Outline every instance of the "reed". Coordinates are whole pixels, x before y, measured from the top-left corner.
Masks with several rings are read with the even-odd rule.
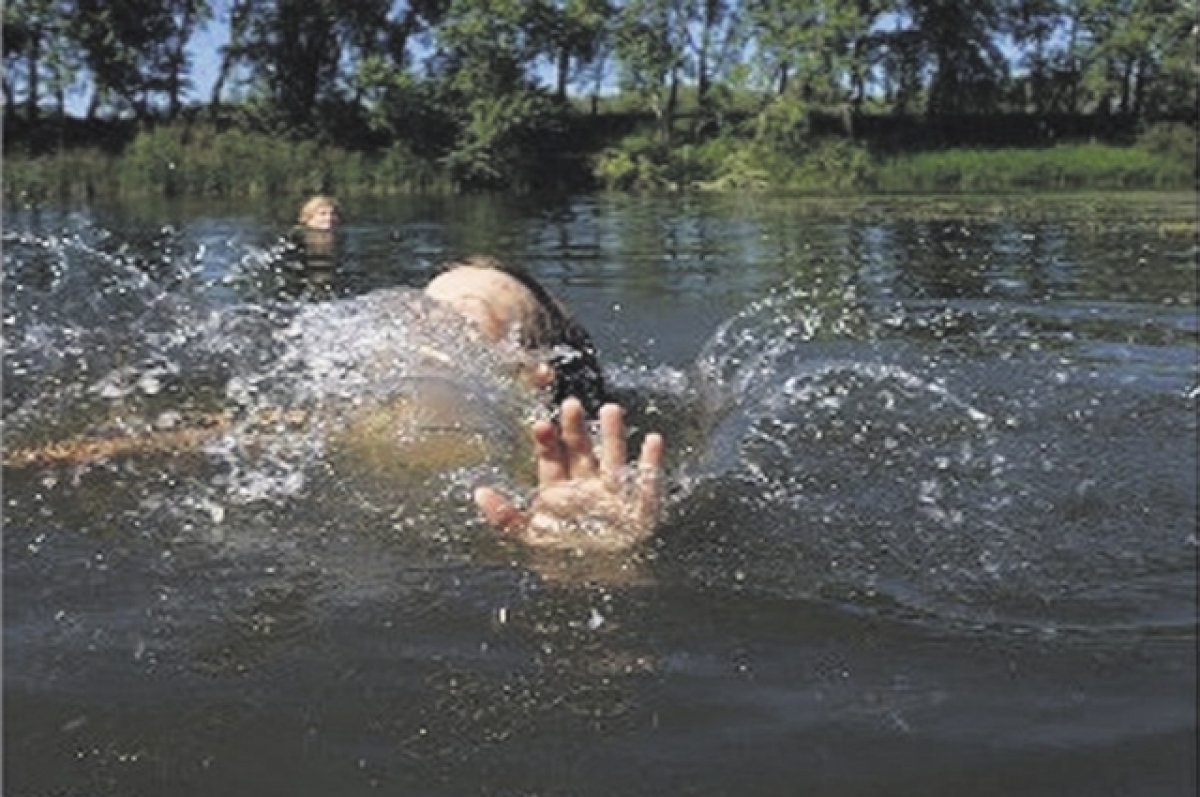
[[[118,184],[116,177],[119,158],[95,148],[66,149],[52,156],[34,157],[18,154],[5,154],[3,168],[3,192],[6,197],[27,201],[86,199],[98,196],[115,194]]]

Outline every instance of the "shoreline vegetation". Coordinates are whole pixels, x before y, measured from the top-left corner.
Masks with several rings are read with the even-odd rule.
[[[809,136],[789,146],[766,143],[753,134],[721,134],[704,140],[664,145],[651,124],[606,138],[587,131],[577,137],[590,147],[573,147],[568,133],[509,169],[504,182],[483,190],[599,190],[637,192],[790,192],[804,194],[976,193],[989,191],[1190,190],[1196,187],[1196,131],[1184,123],[1159,123],[1123,143],[1088,140],[1010,147],[975,145],[904,151],[833,135]],[[205,123],[173,123],[137,130],[122,145],[74,143],[36,154],[6,141],[3,166],[3,198],[20,202],[138,197],[252,198],[301,195],[320,191],[350,198],[453,193],[480,188],[462,185],[445,159],[422,157],[400,143],[365,150]]]
[[[20,201],[99,197],[295,197],[321,191],[345,197],[431,193],[580,191],[856,193],[1195,189],[1199,82],[1197,0],[979,0],[355,0],[11,0],[4,7],[3,125],[4,195]],[[211,86],[199,86],[201,61],[216,72]]]

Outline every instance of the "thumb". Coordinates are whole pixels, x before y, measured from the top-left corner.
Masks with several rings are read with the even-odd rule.
[[[503,532],[514,532],[525,525],[527,519],[524,513],[517,509],[510,500],[494,489],[486,487],[482,487],[475,490],[474,497],[475,502],[486,522],[490,525]]]

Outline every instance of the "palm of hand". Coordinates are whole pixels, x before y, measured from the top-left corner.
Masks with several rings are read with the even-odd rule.
[[[661,496],[660,475],[664,446],[660,434],[647,435],[642,446],[636,474],[627,479],[625,429],[621,408],[611,403],[600,410],[600,451],[595,452],[585,425],[582,405],[573,398],[562,403],[561,430],[545,420],[533,425],[539,488],[528,510],[522,511],[494,489],[480,488],[474,498],[487,521],[504,532],[534,547],[588,550],[618,550],[628,548],[649,537],[657,518]]]

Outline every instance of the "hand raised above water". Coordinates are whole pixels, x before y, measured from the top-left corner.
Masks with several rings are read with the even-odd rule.
[[[539,486],[528,510],[522,510],[493,488],[478,488],[474,498],[486,520],[502,532],[533,547],[609,551],[630,548],[650,536],[658,517],[661,500],[661,468],[664,450],[663,438],[655,432],[644,437],[636,472],[628,474],[623,410],[616,404],[605,404],[600,411],[600,452],[594,451],[581,403],[572,397],[563,402],[559,427],[544,419],[532,425]]]

